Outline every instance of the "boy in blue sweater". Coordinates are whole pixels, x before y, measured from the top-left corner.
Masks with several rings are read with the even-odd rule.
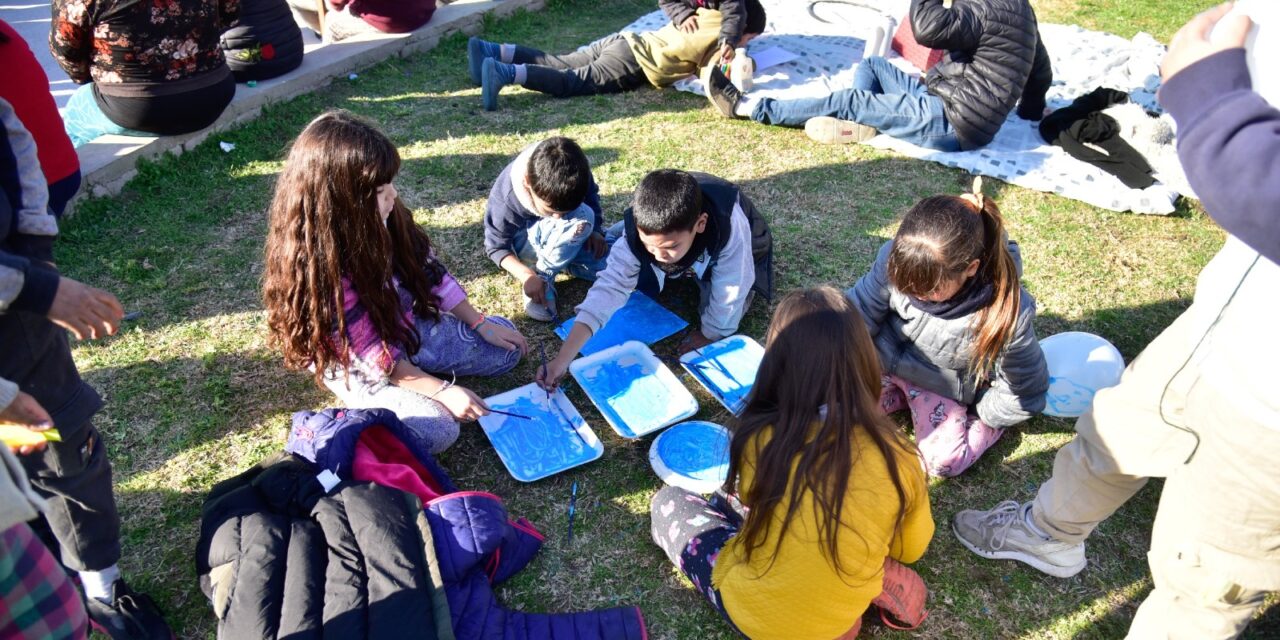
[[[608,251],[597,185],[592,176],[588,159],[578,144],[569,138],[556,136],[527,147],[500,173],[491,190],[484,219],[485,250],[488,257],[522,284],[526,313],[536,321],[551,321],[558,315],[555,306],[554,277],[561,272],[592,281],[604,266]]]

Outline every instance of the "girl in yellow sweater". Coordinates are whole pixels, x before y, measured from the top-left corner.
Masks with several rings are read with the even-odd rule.
[[[810,638],[828,640],[856,635],[864,611],[884,590],[886,559],[910,563],[921,557],[934,531],[923,468],[915,448],[879,410],[880,366],[862,318],[848,298],[832,287],[792,292],[779,303],[767,336],[765,354],[745,411],[732,427],[727,494],[740,496],[741,508],[720,492],[710,499],[676,488],[664,487],[652,501],[652,532],[655,542],[738,632],[750,638]]]

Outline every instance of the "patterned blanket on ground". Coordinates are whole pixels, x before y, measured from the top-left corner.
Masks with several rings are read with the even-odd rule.
[[[1158,183],[1146,189],[1131,189],[1107,172],[1072,157],[1062,149],[1045,143],[1038,134],[1037,124],[1011,115],[992,143],[980,150],[950,153],[931,151],[881,134],[868,143],[873,146],[995,178],[1030,189],[1054,193],[1106,209],[1151,214],[1170,214],[1180,193],[1193,198],[1171,144],[1158,149],[1140,149],[1157,172]],[[765,33],[751,42],[747,52],[754,57],[777,46],[799,57],[756,73],[748,105],[764,97],[788,99],[823,96],[851,85],[857,63],[862,59],[866,33],[884,14],[899,20],[907,14],[907,3],[894,0],[862,0],[862,7],[827,1],[811,6],[808,0],[761,0],[770,17]],[[1138,33],[1132,40],[1066,25],[1041,24],[1041,35],[1052,60],[1054,82],[1047,96],[1050,108],[1057,109],[1100,86],[1130,92],[1130,99],[1155,114],[1160,112],[1154,96],[1159,84],[1159,63],[1165,48],[1146,33]],[[661,28],[668,20],[660,10],[637,19],[622,31],[642,32]],[[693,77],[675,84],[676,89],[703,94],[702,83]],[[892,53],[890,58],[903,69],[919,74],[909,63]]]

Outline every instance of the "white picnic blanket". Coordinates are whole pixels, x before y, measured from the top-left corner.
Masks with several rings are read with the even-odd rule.
[[[995,178],[1030,189],[1054,193],[1110,210],[1154,214],[1171,214],[1179,193],[1194,197],[1171,150],[1161,160],[1148,156],[1162,182],[1145,189],[1130,189],[1105,171],[1071,157],[1063,149],[1045,143],[1038,134],[1037,124],[1011,115],[990,145],[979,150],[949,153],[928,150],[881,134],[868,144]],[[754,55],[777,46],[797,55],[796,59],[758,72],[747,98],[749,105],[764,97],[787,99],[824,96],[851,85],[856,64],[861,61],[867,27],[876,23],[881,13],[897,19],[905,17],[908,4],[899,0],[858,0],[868,8],[830,3],[817,4],[811,12],[807,0],[761,0],[769,15],[766,33],[750,42],[747,53]],[[1041,23],[1040,32],[1052,61],[1054,80],[1047,97],[1050,108],[1060,108],[1100,86],[1128,92],[1131,100],[1156,113],[1161,112],[1154,98],[1159,85],[1159,63],[1166,48],[1149,35],[1141,32],[1131,40],[1074,26]],[[622,31],[642,32],[661,28],[668,20],[660,10],[635,20]],[[703,95],[701,82],[693,78],[676,83],[675,88]],[[891,59],[903,69],[919,74],[907,61],[895,56]]]

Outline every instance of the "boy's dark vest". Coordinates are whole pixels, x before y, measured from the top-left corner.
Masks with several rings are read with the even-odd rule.
[[[691,267],[706,253],[710,262],[701,279],[710,282],[716,264],[722,252],[731,239],[732,231],[731,218],[735,203],[740,205],[749,223],[751,235],[751,248],[755,270],[755,279],[752,290],[767,300],[772,300],[773,288],[772,255],[772,238],[767,223],[757,211],[748,196],[728,181],[705,173],[689,172],[699,184],[703,198],[703,209],[709,215],[704,232],[697,234],[689,251],[676,265],[666,265],[664,270],[673,276]],[[629,206],[624,212],[625,238],[631,251],[640,264],[636,289],[651,297],[656,297],[662,288],[654,271],[655,260],[640,240],[632,210]]]

